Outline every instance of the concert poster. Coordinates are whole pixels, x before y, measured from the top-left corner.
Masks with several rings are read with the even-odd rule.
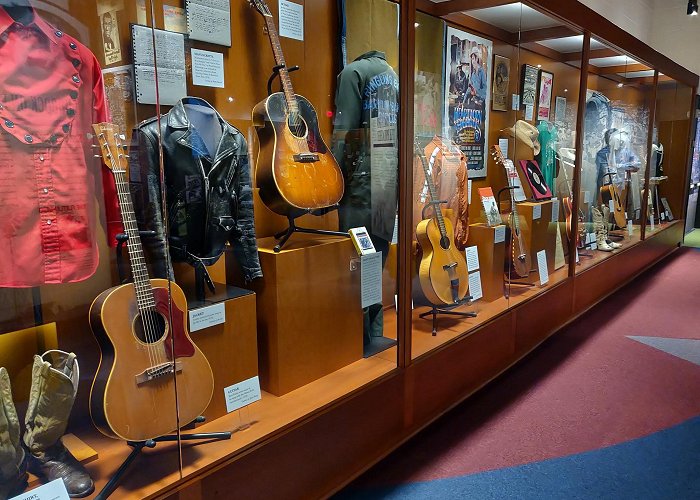
[[[469,178],[484,178],[487,173],[488,145],[488,108],[491,96],[492,52],[492,42],[449,26],[446,31],[445,78],[445,95],[443,133],[457,145],[466,157]]]

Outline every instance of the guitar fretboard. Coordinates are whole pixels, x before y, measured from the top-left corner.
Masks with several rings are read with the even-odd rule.
[[[432,178],[432,172],[427,163],[424,154],[418,150],[417,150],[419,158],[420,158],[424,172],[431,202],[433,202],[433,209],[440,233],[441,237],[445,238],[447,234],[443,215],[439,203],[439,199],[437,194],[437,190]]]
[[[293,116],[298,113],[298,107],[296,98],[289,75],[274,21],[271,15],[264,15],[267,31],[277,66],[280,66],[279,74],[282,85],[289,114]]]

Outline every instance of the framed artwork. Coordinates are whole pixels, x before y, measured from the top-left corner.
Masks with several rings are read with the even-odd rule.
[[[492,99],[492,110],[497,111],[508,111],[507,103],[510,69],[510,59],[499,55],[494,55]]]
[[[444,68],[444,102],[443,133],[458,146],[466,158],[469,178],[482,178],[487,176],[488,145],[489,103],[491,99],[491,86],[492,42],[488,40],[448,26],[446,33]]]
[[[529,104],[534,106],[537,92],[537,88],[539,72],[538,68],[525,64],[522,66],[521,98],[520,102],[522,107],[529,105]]]
[[[550,120],[552,103],[553,85],[553,74],[545,71],[541,69],[539,77],[538,104],[537,120]]]
[[[557,96],[555,100],[555,112],[554,121],[558,123],[564,122],[566,118],[566,113],[567,101],[566,97]]]

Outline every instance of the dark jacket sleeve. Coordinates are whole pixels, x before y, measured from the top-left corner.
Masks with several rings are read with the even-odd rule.
[[[355,69],[353,64],[344,69],[338,76],[335,103],[334,131],[332,141],[332,152],[346,178],[351,174],[351,167],[346,161],[349,153],[346,149],[346,142],[353,142],[353,135],[359,134],[362,120],[362,78],[359,72]]]
[[[235,257],[243,272],[246,282],[263,276],[259,260],[255,229],[253,203],[253,195],[246,142],[242,140],[236,159],[237,163],[234,186],[237,199],[237,228],[229,242],[232,246]]]
[[[137,222],[140,231],[155,231],[155,236],[145,236],[141,238],[146,260],[150,267],[152,277],[174,279],[172,267],[167,251],[163,221],[162,211],[158,149],[155,141],[145,129],[139,127],[134,130],[130,149],[129,170],[130,188]]]

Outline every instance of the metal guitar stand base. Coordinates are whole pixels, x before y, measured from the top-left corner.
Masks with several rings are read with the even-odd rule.
[[[113,492],[131,464],[141,453],[144,448],[155,448],[158,442],[171,442],[179,440],[177,435],[166,435],[143,441],[127,441],[127,444],[133,448],[131,452],[101,491],[96,495],[95,500],[106,500]],[[199,440],[226,440],[231,438],[232,432],[212,432],[210,433],[203,433],[181,434],[179,439],[184,441]],[[205,417],[198,417],[194,422],[199,423],[204,421]]]
[[[473,312],[467,312],[453,311],[452,309],[471,302],[472,296],[467,296],[458,303],[447,307],[438,307],[433,304],[430,311],[419,314],[419,318],[423,319],[429,316],[432,316],[432,336],[437,336],[437,324],[438,316],[441,315],[455,316],[465,318],[472,318],[477,316],[477,313]]]
[[[275,234],[274,236],[278,241],[277,245],[273,248],[274,253],[279,253],[284,245],[295,232],[309,234],[313,234],[329,236],[336,236],[350,238],[349,234],[345,232],[316,229],[306,228],[300,227],[295,224],[295,220],[298,216],[309,214],[317,216],[321,216],[333,210],[338,210],[338,204],[330,207],[316,210],[310,210],[301,214],[295,215],[288,215],[288,228]]]

